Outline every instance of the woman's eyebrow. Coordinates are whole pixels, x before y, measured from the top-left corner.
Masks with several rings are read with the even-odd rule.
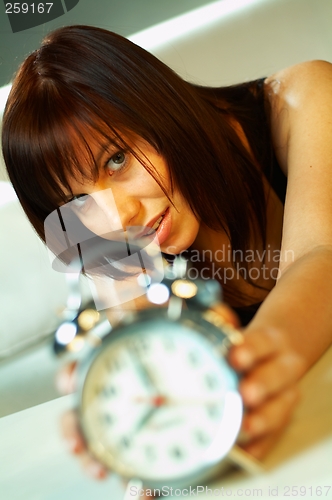
[[[117,141],[117,137],[114,137],[114,139],[109,138],[102,144],[100,146],[97,156],[95,157],[95,161],[97,165],[100,163],[106,153],[110,154],[114,151],[115,152],[120,149],[121,149],[121,147]],[[69,194],[67,195],[63,198],[57,198],[55,203],[59,206],[61,206],[72,201],[73,197],[80,195],[78,194],[82,194],[84,193],[81,193],[77,194]]]
[[[106,153],[111,153],[113,149],[114,151],[122,147],[116,142],[116,138],[112,139],[108,139],[105,143],[100,146],[100,149],[95,159],[96,163],[99,164],[103,157]]]

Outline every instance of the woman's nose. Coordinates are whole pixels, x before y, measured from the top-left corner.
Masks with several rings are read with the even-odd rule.
[[[103,231],[106,232],[113,231],[121,229],[126,230],[127,227],[137,224],[139,213],[139,201],[129,194],[122,190],[116,193],[110,188],[109,188],[92,193],[91,195],[97,208],[97,210],[94,216],[96,225],[103,226]]]

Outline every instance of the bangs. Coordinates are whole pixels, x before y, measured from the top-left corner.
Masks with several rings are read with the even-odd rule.
[[[48,197],[49,209],[53,210],[65,201],[72,194],[71,184],[73,179],[83,184],[87,181],[93,183],[98,180],[100,169],[99,157],[112,146],[121,150],[130,149],[128,142],[124,139],[124,135],[107,123],[103,122],[99,116],[95,116],[81,107],[77,113],[73,112],[73,116],[56,116],[43,129],[42,133],[35,134],[39,139],[37,146],[37,151],[28,151],[33,158],[35,169],[35,179],[38,184],[40,193],[40,207],[44,203],[45,195]],[[91,143],[98,144],[98,153],[95,157],[91,147]]]
[[[158,184],[165,190],[153,166],[139,149],[133,147],[135,134],[123,125],[116,108],[96,94],[85,91],[84,95],[63,87],[59,90],[51,80],[43,81],[38,91],[38,100],[30,96],[29,100],[34,103],[33,110],[28,101],[23,104],[26,109],[25,115],[18,120],[14,109],[6,114],[12,118],[6,122],[7,137],[11,139],[3,146],[8,161],[18,168],[13,168],[11,178],[13,185],[20,186],[20,200],[23,206],[29,206],[31,211],[44,220],[50,213],[68,200],[68,195],[73,195],[70,180],[74,179],[80,182],[88,181],[97,182],[100,166],[89,145],[93,141],[100,145],[100,154],[111,146],[130,152],[155,179]],[[19,88],[13,87],[12,94],[22,94]]]
[[[28,217],[40,236],[44,239],[43,222],[49,214],[68,199],[71,193],[70,179],[96,181],[98,177],[98,165],[89,146],[91,139],[102,144],[112,143],[131,153],[152,176],[168,198],[177,180],[174,165],[181,150],[189,151],[193,144],[186,131],[187,123],[183,125],[181,121],[186,115],[188,106],[183,102],[183,109],[177,109],[177,86],[182,84],[175,74],[152,56],[122,37],[96,28],[76,26],[58,30],[44,39],[42,46],[24,61],[15,77],[4,115],[3,128],[3,152],[10,179]],[[169,193],[165,188],[164,181],[135,143],[136,138],[143,140],[164,158],[169,171]],[[188,119],[188,129],[192,128],[192,120]],[[164,71],[169,76],[171,83],[165,78]]]

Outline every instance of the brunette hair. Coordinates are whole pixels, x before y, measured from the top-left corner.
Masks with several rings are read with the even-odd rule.
[[[245,251],[255,234],[264,246],[265,242],[266,209],[261,170],[257,166],[257,158],[248,152],[232,127],[228,117],[235,113],[230,106],[222,106],[223,96],[230,101],[242,86],[222,90],[203,88],[185,81],[154,56],[117,34],[99,28],[86,26],[67,26],[51,33],[44,40],[40,48],[27,57],[16,74],[3,117],[2,140],[3,154],[11,182],[28,217],[40,237],[45,241],[44,220],[65,198],[63,186],[70,192],[69,177],[79,175],[97,178],[98,171],[84,138],[84,130],[90,130],[123,144],[130,150],[125,138],[132,132],[150,143],[165,160],[173,183],[187,200],[194,214],[212,229],[224,229],[229,236],[232,248]],[[77,157],[78,143],[91,164],[91,173],[87,172]],[[157,173],[140,157],[141,162],[159,182]]]

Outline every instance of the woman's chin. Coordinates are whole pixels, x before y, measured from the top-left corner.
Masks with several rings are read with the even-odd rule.
[[[183,241],[171,242],[166,242],[160,246],[162,252],[169,255],[178,255],[182,252],[186,251],[194,242],[195,238],[190,239],[189,238],[185,239],[181,240]]]

